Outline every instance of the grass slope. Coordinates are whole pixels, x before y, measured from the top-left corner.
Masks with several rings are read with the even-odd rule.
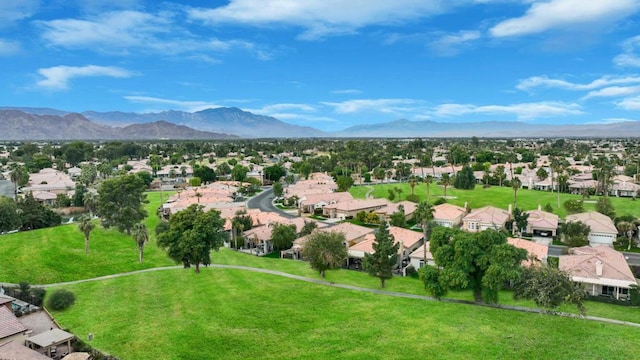
[[[96,220],[96,226],[90,237],[90,251],[86,255],[84,251],[84,236],[79,230],[77,224],[62,225],[57,227],[35,230],[0,236],[0,282],[19,282],[24,281],[34,284],[42,284],[90,278],[106,275],[174,264],[156,245],[153,231],[159,219],[155,215],[155,209],[160,205],[160,193],[148,193],[149,202],[145,207],[150,215],[145,221],[149,230],[151,239],[145,247],[145,260],[141,265],[138,261],[138,248],[132,237],[112,229],[103,229]]]
[[[512,188],[494,186],[487,188],[477,185],[474,190],[459,190],[449,186],[447,190],[448,203],[463,206],[466,201],[473,210],[485,206],[490,205],[505,209],[507,209],[509,204],[513,204],[514,196]],[[581,195],[560,194],[560,207],[558,207],[557,194],[545,191],[521,189],[517,195],[518,207],[524,210],[530,210],[537,209],[538,205],[545,206],[548,202],[553,207],[554,213],[564,218],[566,216],[566,212],[562,205],[567,199],[582,199]],[[401,196],[403,200],[412,192],[408,183],[398,183],[396,184],[383,184],[367,186],[354,186],[349,190],[353,197],[363,199],[372,186],[374,190],[370,195],[376,198],[383,198],[387,197],[389,189],[402,188]],[[623,198],[609,197],[618,215],[630,214],[640,218],[640,203],[629,198]],[[444,188],[434,183],[430,185],[430,197],[432,202],[444,195]],[[422,199],[426,199],[426,184],[420,183],[415,186],[415,193]],[[584,205],[585,211],[595,210],[595,202],[600,197],[592,196]],[[396,201],[398,201],[396,192]]]
[[[77,303],[65,311],[53,313],[61,324],[80,336],[92,332],[95,337],[92,345],[122,359],[281,359],[286,358],[309,359],[339,358],[344,359],[430,358],[435,359],[500,358],[590,359],[614,357],[619,358],[635,358],[635,348],[631,345],[640,334],[638,329],[573,319],[393,297],[363,293],[306,283],[280,277],[237,270],[204,268],[200,276],[183,269],[142,274],[67,287],[77,294]]]

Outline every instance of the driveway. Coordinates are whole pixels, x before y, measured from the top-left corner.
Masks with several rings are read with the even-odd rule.
[[[272,202],[275,197],[273,193],[273,189],[270,187],[268,188],[263,188],[264,190],[260,193],[247,201],[247,207],[251,209],[258,209],[264,212],[276,212],[284,217],[289,218],[294,218],[298,216],[288,213],[274,206]]]

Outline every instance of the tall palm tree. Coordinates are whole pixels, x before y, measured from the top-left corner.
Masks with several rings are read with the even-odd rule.
[[[424,201],[419,203],[414,212],[414,216],[416,220],[420,223],[424,233],[423,247],[424,257],[424,262],[426,266],[426,244],[430,239],[430,235],[433,223],[432,222],[434,215],[434,209],[428,201]]]
[[[85,209],[89,211],[90,215],[91,219],[92,218],[97,206],[97,200],[96,195],[90,192],[86,192],[83,196],[83,202]]]
[[[428,175],[424,178],[423,182],[424,181],[427,187],[427,202],[430,203],[430,186],[432,182],[433,184],[433,177],[432,175]]]
[[[145,224],[141,223],[136,223],[133,228],[133,240],[137,243],[139,251],[139,262],[142,263],[143,261],[143,255],[144,247],[146,243],[149,239],[149,235]]]
[[[84,216],[80,221],[78,225],[79,230],[84,234],[85,238],[85,253],[88,253],[89,249],[89,242],[90,234],[93,230],[95,227],[94,223],[92,222],[90,217],[88,217]]]
[[[444,173],[443,175],[442,173],[441,184],[443,185],[444,189],[444,198],[446,201],[447,195],[447,188],[450,184],[451,186],[451,178],[449,174],[448,173]]]
[[[517,192],[521,186],[522,184],[521,180],[517,177],[514,177],[511,182],[512,187],[514,191],[514,203],[513,208],[515,209],[517,206]]]
[[[26,169],[22,166],[16,166],[10,173],[10,179],[11,181],[14,185],[14,198],[17,199],[17,190],[19,185],[23,185],[27,183],[29,179],[29,175]]]

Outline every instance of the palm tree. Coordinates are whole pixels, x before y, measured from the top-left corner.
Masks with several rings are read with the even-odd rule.
[[[520,188],[522,184],[521,180],[517,177],[514,177],[511,182],[512,187],[514,191],[514,204],[513,208],[515,209],[517,206],[517,192],[519,188]]]
[[[414,218],[420,223],[422,228],[424,232],[424,240],[423,245],[424,249],[424,262],[426,266],[426,244],[430,239],[430,235],[433,223],[432,222],[434,215],[434,209],[428,201],[424,201],[419,203],[414,212]]]
[[[95,194],[94,194],[90,192],[86,192],[83,196],[83,201],[85,209],[89,211],[90,215],[91,219],[92,218],[97,206],[97,200]]]
[[[198,205],[200,202],[200,198],[203,196],[202,193],[201,193],[197,191],[196,190],[195,194],[194,194],[197,199]]]
[[[78,225],[79,230],[84,234],[85,238],[85,253],[88,253],[89,249],[89,242],[90,234],[93,230],[95,227],[94,223],[92,222],[90,217],[83,216]]]
[[[14,185],[14,198],[17,199],[17,190],[19,185],[22,185],[27,183],[29,179],[29,175],[26,169],[22,166],[16,166],[10,173],[10,179],[11,181]]]
[[[149,239],[148,231],[145,224],[141,223],[136,223],[133,228],[133,240],[137,243],[139,251],[139,262],[142,263],[143,261],[143,253],[145,244]]]
[[[626,236],[627,236],[628,240],[629,240],[628,245],[628,249],[626,250],[631,250],[631,248],[633,241],[632,239],[634,232],[637,228],[635,224],[631,222],[624,221],[620,221],[616,226],[619,232]]]
[[[427,202],[431,203],[430,202],[430,186],[433,181],[433,177],[432,175],[428,175],[424,178],[423,182],[424,181],[427,187]]]
[[[441,184],[443,185],[444,189],[444,198],[446,201],[447,197],[447,188],[450,184],[451,186],[451,178],[449,174],[448,173],[444,173],[443,175],[442,173]]]

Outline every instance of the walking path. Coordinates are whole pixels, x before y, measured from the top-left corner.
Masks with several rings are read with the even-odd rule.
[[[375,294],[428,301],[438,301],[436,298],[428,296],[374,289],[335,283],[319,279],[310,278],[274,270],[234,265],[213,264],[209,267],[225,269],[231,269],[249,271],[273,275],[316,284],[355,291],[366,292]],[[183,266],[170,266],[166,267],[153,268],[87,279],[42,285],[31,285],[35,287],[49,288],[110,279],[142,273],[168,270],[183,269]],[[464,300],[450,299],[442,298],[440,301],[444,302],[479,306],[500,309],[532,313],[545,314],[545,310],[541,309],[507,305],[478,303]],[[553,314],[558,316],[583,319],[593,321],[630,326],[640,328],[640,323],[636,323],[606,318],[591,316],[580,316],[575,314],[560,312],[554,312]],[[17,286],[17,284],[5,283],[0,283],[0,285],[7,286]]]
[[[368,189],[367,193],[365,195],[365,199],[369,199],[370,198],[370,194],[376,189],[373,186],[367,185],[367,189]]]

